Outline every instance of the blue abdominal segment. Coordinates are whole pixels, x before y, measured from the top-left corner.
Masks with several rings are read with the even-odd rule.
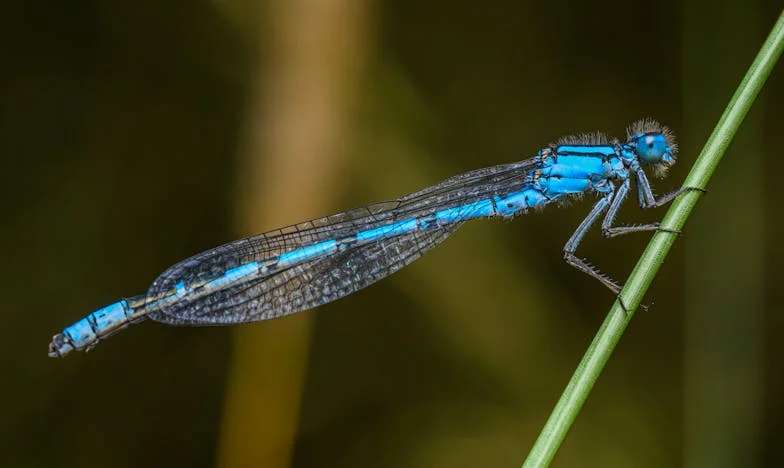
[[[324,255],[336,251],[337,242],[335,240],[331,240],[292,251],[288,253],[280,255],[278,260],[280,265],[289,264],[295,264],[315,257]]]
[[[109,336],[130,323],[131,310],[126,300],[122,300],[97,310],[63,330],[60,335],[61,339],[57,348],[59,354],[63,355],[73,350],[89,349],[100,340]]]
[[[244,279],[258,274],[259,268],[259,263],[254,261],[228,270],[226,272],[223,276],[209,282],[205,283],[202,287],[206,289],[218,289],[234,283],[243,281]]]

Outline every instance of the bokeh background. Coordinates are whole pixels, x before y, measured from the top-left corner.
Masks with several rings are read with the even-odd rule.
[[[240,237],[371,202],[392,199],[469,169],[524,159],[564,134],[600,130],[623,138],[626,124],[651,116],[674,128],[681,146],[680,163],[654,187],[661,193],[678,187],[781,9],[779,1],[549,2],[433,0],[111,1],[6,0],[0,3],[0,174],[4,216],[0,226],[0,329],[1,380],[0,465],[10,467],[172,466],[217,467],[511,467],[520,465],[614,298],[601,285],[562,263],[561,247],[590,207],[590,199],[505,222],[472,222],[424,258],[386,281],[325,307],[289,318],[235,328],[173,328],[154,323],[141,323],[102,344],[93,352],[56,361],[45,356],[49,336],[100,306],[144,291],[160,271],[190,255]],[[636,316],[553,463],[557,466],[783,466],[782,280],[784,226],[779,176],[784,170],[784,66],[778,65],[647,296],[651,309]],[[650,236],[640,234],[607,241],[593,231],[579,252],[618,279],[625,278]],[[644,214],[630,201],[619,218],[632,223],[660,219],[664,210]]]

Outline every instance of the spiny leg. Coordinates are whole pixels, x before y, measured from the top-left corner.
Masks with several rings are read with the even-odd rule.
[[[570,265],[590,276],[596,278],[617,296],[620,294],[621,286],[613,280],[602,273],[597,269],[575,255],[575,251],[581,242],[585,234],[607,208],[613,200],[613,192],[610,192],[599,200],[580,224],[567,242],[564,247],[564,259]],[[623,303],[620,304],[626,309]]]

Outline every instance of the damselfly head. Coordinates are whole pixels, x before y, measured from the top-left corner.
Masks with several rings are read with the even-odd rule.
[[[627,129],[628,135],[627,144],[634,147],[641,163],[652,165],[656,173],[661,176],[665,173],[667,169],[675,163],[677,151],[677,144],[671,131],[666,127],[651,119],[643,119],[633,124]]]

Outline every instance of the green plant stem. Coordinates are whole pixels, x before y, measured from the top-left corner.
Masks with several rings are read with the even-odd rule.
[[[626,312],[617,300],[611,308],[605,320],[577,368],[522,467],[540,467],[549,465],[625,329],[678,235],[667,232],[657,231],[631,273],[619,297],[630,311]],[[694,187],[704,189],[732,139],[778,59],[784,49],[784,13],[783,11],[739,86],[684,182],[684,187]],[[702,194],[697,190],[687,192],[675,199],[662,222],[662,227],[669,230],[680,230]]]

